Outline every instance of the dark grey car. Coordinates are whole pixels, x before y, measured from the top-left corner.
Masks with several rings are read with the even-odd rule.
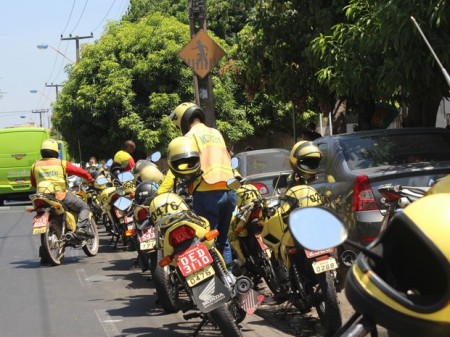
[[[281,172],[290,172],[291,168],[289,162],[289,155],[290,151],[282,148],[268,148],[270,149],[265,149],[242,152],[236,154],[236,158],[238,158],[239,162],[237,169],[243,178],[245,178],[245,183],[250,183],[256,186],[263,197],[267,197],[273,194],[273,179],[279,176]]]
[[[323,155],[320,166],[317,180],[311,184],[319,193],[322,197],[325,205],[334,209],[338,212],[349,228],[349,238],[365,245],[369,243],[378,235],[383,215],[378,187],[387,183],[423,187],[430,186],[438,179],[450,173],[450,131],[438,128],[404,128],[366,131],[322,137],[314,141],[320,149]],[[351,252],[344,257],[352,257]]]

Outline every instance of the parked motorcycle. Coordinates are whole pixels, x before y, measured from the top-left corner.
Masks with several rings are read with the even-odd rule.
[[[271,210],[267,212],[268,216],[264,221],[263,229],[261,234],[263,242],[272,250],[271,261],[277,278],[278,290],[275,294],[279,297],[285,297],[302,312],[308,312],[311,308],[315,307],[321,323],[325,329],[327,335],[337,330],[342,324],[341,314],[336,291],[336,272],[338,265],[334,248],[319,250],[298,249],[295,245],[287,220],[291,212],[298,208],[310,208],[321,204],[320,197],[315,189],[307,185],[297,185],[286,189],[277,199]],[[274,186],[283,187],[288,187],[286,174],[278,178],[274,179]]]
[[[251,184],[244,184],[237,189],[237,207],[230,224],[229,235],[230,244],[236,257],[233,272],[238,275],[241,274],[252,278],[254,284],[258,284],[261,279],[265,281],[271,291],[278,294],[280,291],[276,276],[270,260],[271,252],[269,248],[263,241],[261,237],[263,226],[262,218],[268,203],[267,199],[263,199],[257,188]]]
[[[169,313],[182,309],[185,320],[199,316],[202,320],[194,333],[195,336],[205,324],[212,323],[222,332],[223,336],[242,336],[238,325],[245,317],[246,313],[253,313],[263,297],[252,290],[253,285],[249,277],[241,276],[236,278],[229,272],[221,254],[214,246],[214,240],[219,234],[217,230],[210,230],[209,222],[205,219],[196,215],[188,206],[181,197],[174,193],[170,192],[156,196],[152,201],[150,207],[151,218],[155,225],[157,240],[157,251],[159,263],[154,274],[154,280],[160,303],[164,310]],[[189,303],[183,307],[179,296],[180,291],[185,291],[189,299]],[[195,313],[185,314],[193,309]]]
[[[48,191],[33,194],[29,197],[32,203],[31,207],[26,210],[31,213],[35,212],[32,222],[32,234],[41,236],[41,245],[39,250],[39,254],[43,262],[46,262],[53,266],[59,265],[63,262],[65,254],[65,248],[70,247],[77,248],[81,247],[86,255],[91,257],[96,255],[99,248],[99,237],[96,223],[94,217],[90,214],[89,221],[89,225],[87,229],[88,234],[83,236],[76,234],[77,214],[69,211],[61,201],[64,197],[64,193],[72,193],[70,192],[59,192],[53,193],[49,188]]]
[[[450,336],[450,253],[448,242],[450,235],[450,208],[450,194],[444,193],[426,196],[415,201],[393,217],[386,229],[369,246],[365,247],[347,239],[348,232],[343,222],[333,210],[317,207],[294,210],[289,217],[289,227],[299,247],[315,250],[322,250],[337,246],[345,242],[360,251],[355,262],[347,275],[345,286],[345,293],[355,312],[351,317],[333,336],[338,337],[343,336],[362,337],[368,335],[377,336],[377,325],[385,327],[388,331],[389,336],[419,337],[426,336],[441,337]]]
[[[129,224],[133,225],[133,217],[126,214],[114,205],[115,201],[121,197],[124,197],[130,199],[134,197],[135,189],[134,176],[131,172],[127,171],[122,173],[117,173],[117,179],[113,179],[112,182],[114,186],[105,188],[98,196],[98,200],[102,206],[103,212],[103,223],[107,229],[112,235],[111,241],[114,241],[114,247],[117,247],[118,243],[121,239],[124,246],[128,245],[129,241],[125,234]],[[106,184],[108,180],[103,178],[95,182],[100,185]]]

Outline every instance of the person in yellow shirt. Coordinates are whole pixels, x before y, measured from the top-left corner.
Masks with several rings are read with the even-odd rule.
[[[222,253],[227,264],[232,261],[232,254],[228,239],[228,232],[232,214],[235,208],[237,199],[236,191],[228,189],[226,182],[230,179],[234,177],[231,163],[231,159],[226,144],[222,135],[217,129],[209,127],[204,124],[205,120],[205,115],[203,109],[195,104],[191,103],[182,103],[173,111],[170,117],[177,128],[180,129],[183,135],[194,138],[200,151],[200,167],[202,172],[201,179],[197,179],[191,185],[189,189],[193,196],[193,209],[196,214],[206,218],[209,222],[212,229],[218,229],[219,233],[216,243],[218,248]],[[169,170],[165,179],[158,190],[158,194],[171,190],[174,184],[175,177]]]
[[[127,140],[124,144],[123,149],[120,150],[114,155],[113,162],[121,166],[121,167],[124,171],[128,171],[132,170],[135,165],[135,162],[133,157],[132,156],[132,152],[133,154],[136,148],[136,147],[135,143],[131,140]]]

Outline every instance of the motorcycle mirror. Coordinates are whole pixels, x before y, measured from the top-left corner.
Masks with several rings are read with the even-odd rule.
[[[153,153],[149,158],[149,160],[150,160],[155,163],[160,160],[161,156],[161,152],[157,151]]]
[[[291,212],[289,216],[288,225],[291,232],[296,242],[306,249],[317,251],[339,246],[347,240],[348,232],[344,223],[333,211],[319,206],[314,207],[298,208]]]
[[[96,183],[99,185],[103,185],[109,183],[109,180],[106,178],[102,176],[100,178],[99,176],[96,180]]]
[[[104,167],[107,168],[111,167],[111,166],[113,163],[113,159],[109,159],[106,163]]]
[[[236,169],[238,167],[239,163],[239,159],[235,157],[234,156],[231,160],[231,165],[232,169]]]
[[[125,171],[125,172],[118,174],[118,177],[119,181],[123,183],[124,182],[133,181],[134,179],[134,175],[129,171]]]
[[[132,204],[132,201],[124,197],[120,197],[114,202],[114,206],[120,210],[123,211],[127,210]]]
[[[235,178],[232,178],[227,181],[227,187],[231,190],[237,190],[241,185],[240,181],[239,180]]]

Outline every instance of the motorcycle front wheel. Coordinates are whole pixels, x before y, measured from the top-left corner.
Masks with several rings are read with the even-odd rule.
[[[159,303],[162,307],[166,313],[174,313],[179,311],[181,306],[179,296],[179,285],[176,278],[176,274],[172,273],[169,266],[161,267],[158,262],[154,271],[153,278],[155,286],[156,291],[158,295]],[[159,262],[163,257],[163,252],[161,249],[157,251],[157,261]]]
[[[342,320],[341,313],[334,283],[334,278],[330,272],[326,272],[317,275],[318,285],[319,285],[315,292],[315,305],[320,321],[326,332],[325,336],[330,336],[342,326]]]
[[[47,231],[41,235],[41,244],[43,248],[43,254],[42,259],[47,262],[54,266],[60,265],[64,261],[65,245],[62,239],[62,230],[60,225],[54,220],[50,220]]]
[[[93,216],[90,217],[89,225],[87,228],[88,232],[92,234],[94,236],[91,238],[89,238],[85,240],[85,244],[81,247],[86,255],[90,257],[97,255],[99,248],[99,236],[98,232],[97,225]]]
[[[242,337],[242,334],[234,318],[227,305],[228,304],[223,304],[217,308],[208,313],[208,314],[211,319],[221,332],[223,337]]]

